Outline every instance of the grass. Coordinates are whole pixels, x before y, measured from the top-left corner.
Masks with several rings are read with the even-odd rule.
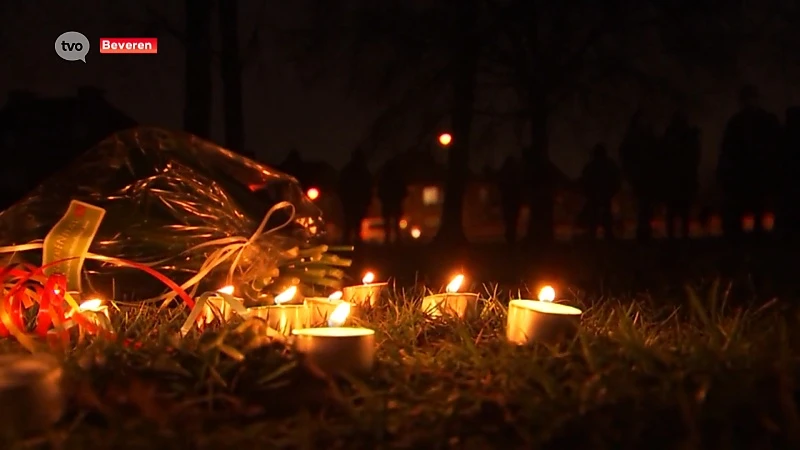
[[[70,409],[63,421],[45,435],[7,441],[6,449],[54,446],[65,449],[91,449],[349,448],[381,449],[426,448],[582,448],[605,449],[648,448],[797,448],[800,443],[800,416],[797,409],[800,330],[795,310],[775,303],[749,308],[730,308],[726,290],[714,283],[701,289],[688,289],[680,305],[660,306],[657,299],[602,299],[589,303],[580,297],[569,301],[585,308],[582,331],[575,340],[558,347],[508,345],[504,339],[506,295],[488,288],[482,317],[470,323],[454,320],[431,321],[418,312],[421,291],[394,291],[383,307],[370,311],[363,321],[378,332],[378,362],[370,378],[330,380],[306,367],[281,343],[267,342],[261,321],[236,322],[180,340],[175,333],[187,313],[181,309],[158,314],[148,309],[122,310],[115,315],[116,326],[141,343],[137,349],[102,340],[86,341],[65,355],[69,378]]]

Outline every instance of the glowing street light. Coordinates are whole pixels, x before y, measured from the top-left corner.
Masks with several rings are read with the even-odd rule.
[[[444,147],[446,147],[450,145],[452,141],[452,135],[448,133],[441,133],[438,138],[438,142]]]

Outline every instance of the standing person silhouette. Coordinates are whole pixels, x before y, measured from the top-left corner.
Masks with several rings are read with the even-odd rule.
[[[365,155],[361,149],[357,149],[352,152],[351,157],[340,173],[338,185],[344,216],[343,239],[345,243],[361,243],[361,227],[371,203],[373,194],[373,180],[367,164]]]
[[[619,151],[623,174],[630,184],[636,199],[637,209],[637,240],[649,240],[652,236],[652,227],[651,223],[654,213],[654,205],[657,200],[658,180],[657,154],[659,143],[651,123],[640,109],[632,117]]]
[[[404,175],[404,169],[400,155],[391,158],[384,165],[379,176],[377,191],[381,206],[381,214],[383,219],[384,233],[384,243],[388,244],[396,241],[400,239],[400,232],[399,223],[403,214],[403,205],[404,201],[407,196],[407,181]]]
[[[605,239],[614,239],[612,203],[613,198],[621,190],[621,174],[617,165],[608,155],[608,151],[604,144],[598,143],[593,149],[591,159],[583,169],[580,179],[580,183],[586,200],[585,213],[590,237],[596,238],[598,228],[602,229]]]
[[[663,189],[661,196],[667,209],[666,220],[668,238],[673,239],[676,235],[676,218],[681,221],[681,236],[685,239],[689,237],[691,208],[696,198],[699,186],[698,175],[701,153],[700,132],[698,128],[691,125],[683,112],[679,111],[675,113],[663,136],[660,159],[663,175],[660,179],[660,183]]]
[[[755,219],[755,233],[760,235],[763,231],[762,221],[770,195],[774,193],[774,176],[776,169],[777,154],[780,125],[776,116],[759,107],[759,95],[756,86],[746,85],[740,92],[741,110],[733,115],[725,127],[717,170],[717,178],[722,188],[724,197],[723,214],[723,226],[726,236],[734,238],[742,234],[742,219],[745,214],[752,214]]]
[[[512,246],[517,240],[517,230],[523,199],[522,191],[521,168],[521,163],[518,158],[511,156],[507,156],[497,175],[497,185],[501,195],[501,205],[503,214],[504,232],[505,241]]]

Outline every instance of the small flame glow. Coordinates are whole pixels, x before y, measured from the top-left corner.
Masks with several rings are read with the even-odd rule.
[[[465,278],[463,274],[458,274],[452,279],[445,289],[447,293],[454,293],[458,292],[461,287],[463,283]]]
[[[372,272],[367,272],[362,279],[362,283],[365,284],[369,284],[374,282],[375,280],[375,274]]]
[[[59,295],[61,294],[61,290],[57,288],[53,290],[53,292],[55,295]]]
[[[311,200],[315,200],[319,197],[320,193],[320,191],[316,188],[311,187],[313,188],[308,189],[307,193],[307,197]]]
[[[421,230],[417,227],[415,227],[411,229],[410,234],[413,239],[419,239],[421,236]]]
[[[328,299],[331,300],[340,300],[343,298],[343,294],[342,291],[336,291],[328,296]]]
[[[297,286],[291,286],[281,293],[275,296],[274,302],[279,305],[287,302],[293,299],[297,292]]]
[[[449,145],[452,141],[452,135],[448,133],[443,133],[439,136],[438,140],[441,145],[445,147]]]
[[[343,302],[335,308],[333,312],[330,315],[328,322],[328,327],[339,327],[343,326],[350,312],[351,306],[349,302]]]
[[[552,302],[555,300],[556,292],[552,286],[547,285],[542,288],[539,293],[538,297],[539,301],[548,302]]]
[[[217,290],[218,293],[220,293],[228,295],[233,295],[234,293],[234,286],[230,285],[227,285]]]
[[[82,302],[79,306],[79,311],[90,311],[97,312],[102,310],[103,306],[103,301],[100,299],[92,299]]]

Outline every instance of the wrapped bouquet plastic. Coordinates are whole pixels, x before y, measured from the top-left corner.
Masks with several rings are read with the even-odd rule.
[[[120,260],[148,267],[166,276],[191,294],[232,284],[246,303],[264,303],[288,285],[299,285],[302,291],[317,285],[336,288],[349,261],[334,255],[321,241],[325,227],[319,209],[306,197],[295,178],[188,134],[153,128],[136,128],[111,135],[0,215],[0,244],[4,253],[34,265],[51,264],[50,270],[66,274],[69,290],[89,295],[96,294],[119,301],[170,300],[177,295],[151,276]]]

